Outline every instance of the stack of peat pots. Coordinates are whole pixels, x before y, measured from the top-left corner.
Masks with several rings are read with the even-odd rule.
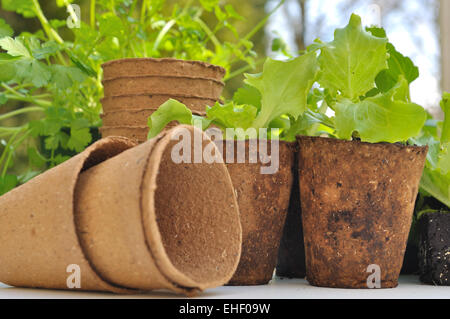
[[[100,130],[103,137],[114,136],[124,136],[141,143],[147,140],[148,128],[147,124],[148,118],[158,107],[169,99],[173,98],[184,104],[191,109],[194,114],[203,115],[207,105],[212,105],[220,98],[224,85],[222,81],[226,71],[221,67],[198,61],[187,61],[168,58],[159,59],[147,58],[128,58],[110,61],[102,65],[103,71],[104,99],[102,99],[103,113],[102,117],[103,126]],[[168,124],[168,128],[175,126],[177,123]]]

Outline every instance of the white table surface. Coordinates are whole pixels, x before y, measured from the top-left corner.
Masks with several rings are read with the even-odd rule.
[[[393,289],[365,290],[353,290],[341,289],[319,288],[310,286],[305,280],[292,280],[288,279],[274,278],[269,285],[248,287],[220,287],[203,292],[198,298],[231,299],[345,299],[425,299],[429,298],[446,299],[450,299],[450,287],[440,287],[421,284],[417,276],[401,276],[398,287]],[[17,299],[26,299],[30,298],[45,299],[50,298],[54,299],[91,298],[109,299],[112,298],[184,298],[167,292],[156,292],[138,295],[115,295],[107,293],[97,293],[85,292],[19,288],[10,287],[0,283],[0,299],[8,298]]]

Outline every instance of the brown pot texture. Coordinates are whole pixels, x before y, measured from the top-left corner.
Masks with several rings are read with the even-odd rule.
[[[105,97],[113,97],[134,94],[146,94],[151,95],[155,94],[172,95],[180,95],[208,99],[215,100],[219,99],[223,89],[224,83],[220,81],[207,79],[186,77],[187,76],[130,76],[130,77],[107,80],[103,81]]]
[[[298,173],[298,154],[296,151],[293,172],[293,184],[288,212],[279,249],[276,270],[276,275],[280,277],[295,278],[304,278],[306,275],[305,254],[302,223],[301,212],[300,195]]]
[[[148,126],[136,126],[132,127],[120,126],[115,126],[111,127],[105,126],[101,126],[99,130],[103,138],[114,136],[120,136],[128,138],[132,140],[136,143],[142,143],[146,142],[149,130]],[[166,128],[168,129],[172,128],[177,125],[174,125],[169,124]]]
[[[124,110],[147,109],[155,109],[157,108],[168,100],[172,98],[184,104],[193,111],[200,112],[205,112],[207,106],[213,106],[217,100],[215,99],[210,99],[191,97],[176,95],[140,94],[142,95],[125,95],[117,97],[106,97],[101,100],[102,106],[105,113],[116,111]]]
[[[137,110],[129,110],[108,112],[101,115],[103,126],[108,127],[120,126],[124,127],[137,126],[146,126],[148,122],[148,118],[158,109],[139,109]],[[207,113],[193,112],[193,114],[201,116],[205,116]]]
[[[123,286],[141,290],[168,289],[190,295],[207,288],[223,285],[231,278],[239,262],[242,235],[239,217],[239,212],[230,177],[223,163],[174,163],[171,150],[180,142],[175,138],[178,132],[185,129],[191,135],[190,152],[194,154],[194,130],[199,135],[202,149],[214,144],[200,131],[190,126],[179,126],[86,171],[80,179],[75,194],[77,200],[75,220],[80,238],[80,243],[94,268],[108,281],[118,286]]]
[[[123,138],[107,138],[95,143],[80,154],[8,193],[0,198],[0,263],[0,281],[13,286],[68,289],[68,265],[78,265],[81,287],[71,289],[132,293],[157,289],[167,289],[188,295],[192,295],[206,288],[219,286],[227,282],[233,274],[239,261],[242,235],[237,204],[230,177],[223,163],[176,164],[171,156],[173,146],[179,141],[172,139],[182,128],[194,133],[193,127],[180,126],[136,147],[130,141]],[[209,147],[212,143],[202,132],[194,129],[200,134],[203,148]]]
[[[369,288],[369,280],[376,283],[377,273],[373,273],[374,265],[379,266],[380,288],[392,288],[397,286],[412,219],[413,212],[428,148],[384,143],[374,144],[317,137],[298,137],[299,147],[299,183],[306,256],[306,277],[309,283],[315,286],[339,288]]]
[[[237,163],[237,144],[242,142],[225,143],[221,140],[222,145],[218,144],[219,148],[226,152],[234,148],[234,159],[231,155],[232,160],[226,158],[226,153],[222,153],[232,180],[236,193],[240,211],[240,215],[243,233],[242,253],[238,268],[228,285],[240,286],[253,285],[263,285],[268,283],[272,278],[277,258],[278,249],[288,208],[290,193],[293,179],[292,175],[295,147],[293,143],[279,142],[279,170],[274,174],[261,175],[261,169],[263,165],[259,159],[254,165],[248,161],[249,153],[260,155],[256,145],[247,140],[243,143],[246,159],[245,163]],[[268,146],[268,154],[272,153],[272,149],[269,141]],[[267,142],[262,139],[262,144]]]
[[[151,58],[127,58],[125,59],[120,59],[107,62],[102,65],[104,79],[108,80],[122,77],[126,77],[132,74],[135,76],[183,76],[207,78],[215,80],[221,81],[225,74],[225,68],[199,61],[193,61],[181,60],[170,58],[163,58],[159,59]]]
[[[98,141],[81,153],[58,166],[51,169],[0,197],[0,282],[13,286],[22,287],[34,287],[56,289],[68,289],[67,280],[69,274],[65,271],[70,264],[75,264],[80,267],[81,275],[81,286],[82,290],[106,291],[118,293],[132,292],[124,288],[116,286],[104,280],[92,266],[86,257],[80,244],[74,221],[74,198],[75,188],[82,170],[93,166],[134,146],[132,142],[124,138],[109,138]]]

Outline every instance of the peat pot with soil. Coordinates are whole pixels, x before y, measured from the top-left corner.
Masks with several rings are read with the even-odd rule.
[[[279,245],[288,209],[289,200],[293,181],[292,170],[294,161],[295,143],[279,141],[270,141],[262,139],[253,139],[244,141],[222,140],[216,142],[219,148],[223,150],[222,154],[232,181],[236,194],[240,212],[240,219],[243,233],[242,252],[238,267],[228,284],[234,286],[265,285],[271,280],[275,269]]]
[[[374,269],[380,269],[381,288],[392,288],[397,286],[411,223],[416,198],[427,152],[427,147],[407,146],[400,144],[377,143],[375,144],[318,137],[307,137],[299,136],[298,140],[299,144],[299,182],[306,256],[306,277],[309,283],[315,286],[343,288],[368,288],[368,279]]]

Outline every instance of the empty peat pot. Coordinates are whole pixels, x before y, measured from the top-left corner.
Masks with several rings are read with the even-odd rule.
[[[276,269],[276,275],[280,277],[293,278],[304,278],[306,274],[305,255],[303,232],[301,210],[298,171],[298,154],[296,151],[293,169],[293,183],[287,216],[286,219],[280,244]]]
[[[224,86],[223,82],[214,80],[198,78],[194,78],[178,76],[147,76],[139,77],[135,76],[120,78],[109,80],[103,80],[104,92],[105,96],[110,97],[133,94],[133,95],[152,94],[176,95],[180,94],[184,96],[187,96],[206,99],[218,100],[222,92]]]
[[[210,99],[191,97],[187,97],[180,95],[145,94],[139,95],[125,95],[114,97],[106,97],[101,100],[103,111],[106,113],[117,111],[144,109],[156,109],[161,105],[171,98],[175,99],[184,104],[193,111],[201,112],[205,112],[206,106],[213,106],[217,99]]]
[[[158,109],[156,108],[154,109],[138,109],[134,110],[132,109],[128,110],[112,111],[101,115],[104,127],[123,126],[127,127],[134,126],[146,126],[148,122],[148,118]],[[191,112],[194,114],[200,116],[204,116],[207,114],[203,112]],[[178,124],[175,120],[174,122]]]
[[[179,96],[190,98],[195,98],[215,100],[219,99],[223,89],[224,84],[221,80],[225,74],[225,70],[220,67],[198,61],[189,61],[166,58],[162,59],[144,58],[133,58],[131,59],[120,59],[107,62],[102,65],[103,71],[103,80],[105,97],[110,97],[136,95],[136,96],[145,95],[168,95],[172,98]]]
[[[266,284],[272,279],[276,263],[279,245],[288,208],[293,179],[292,174],[292,167],[294,159],[295,143],[279,142],[272,145],[272,141],[260,140],[234,141],[217,141],[216,143],[221,150],[235,189],[239,208],[243,234],[242,251],[240,262],[236,271],[228,285],[241,286]],[[271,169],[262,174],[261,168],[271,166],[275,167],[275,171]],[[257,160],[252,163],[249,159],[250,154]],[[260,149],[267,145],[267,152]],[[238,158],[244,154],[246,155],[239,162]],[[267,160],[267,153],[270,157],[270,165]]]
[[[140,145],[132,148],[133,144],[125,138],[106,138],[94,144],[82,153],[0,198],[0,264],[0,281],[13,286],[69,289],[67,267],[71,265],[78,265],[81,280],[80,287],[74,289],[129,293],[159,289],[167,289],[188,295],[193,295],[204,289],[225,284],[232,276],[239,262],[242,234],[237,203],[230,177],[224,164],[219,162],[192,164],[179,163],[172,157],[172,148],[180,142],[173,138],[183,130],[193,137],[194,130],[203,137],[201,147],[216,147],[202,132],[187,126],[180,126]],[[193,150],[194,143],[186,144],[186,152]]]
[[[381,288],[392,288],[397,286],[411,223],[415,202],[428,148],[384,143],[374,144],[317,137],[298,137],[299,147],[299,183],[306,257],[306,277],[309,283],[315,286],[343,288],[369,288],[369,280],[373,283],[379,276]]]
[[[123,77],[127,77],[131,75],[136,76],[185,76],[209,79],[221,81],[225,74],[225,68],[200,61],[194,61],[182,60],[171,58],[124,58],[110,61],[102,64],[103,72],[103,76],[105,80],[109,80]]]
[[[103,138],[114,136],[120,136],[128,138],[138,144],[143,143],[147,140],[149,129],[147,126],[101,126],[99,130]]]
[[[418,221],[419,241],[419,252],[418,256],[419,260],[420,280],[424,283],[442,286],[450,286],[450,212],[447,207],[440,212],[428,213],[421,216]]]

